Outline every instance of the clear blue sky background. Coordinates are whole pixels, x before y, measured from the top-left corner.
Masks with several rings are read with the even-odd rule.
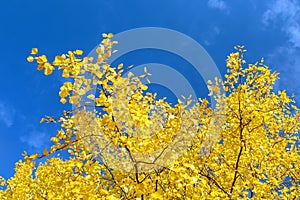
[[[26,58],[30,51],[31,47],[38,47],[42,53],[52,56],[79,48],[87,53],[98,44],[101,39],[101,33],[106,32],[118,33],[129,29],[149,26],[169,28],[183,33],[193,38],[205,48],[215,61],[221,72],[225,72],[225,58],[233,50],[233,46],[237,44],[244,44],[248,50],[247,61],[254,62],[264,57],[266,63],[273,69],[281,73],[281,78],[276,87],[281,89],[286,88],[290,95],[293,91],[300,103],[299,79],[300,73],[300,2],[296,0],[278,0],[266,1],[252,0],[244,1],[234,0],[230,1],[216,0],[180,0],[166,0],[162,1],[154,0],[130,0],[126,1],[118,0],[112,0],[108,1],[98,0],[83,1],[79,0],[56,0],[46,1],[26,0],[10,0],[1,2],[0,9],[0,54],[1,60],[0,67],[1,71],[0,78],[1,91],[0,98],[0,174],[6,178],[10,177],[13,173],[14,163],[22,158],[21,153],[25,150],[32,152],[40,151],[44,147],[50,145],[49,140],[55,133],[57,127],[49,125],[40,125],[39,120],[45,114],[58,116],[65,107],[58,102],[58,90],[62,80],[57,74],[47,77],[37,71],[34,65],[26,62]],[[138,56],[137,61],[142,62],[142,58]]]

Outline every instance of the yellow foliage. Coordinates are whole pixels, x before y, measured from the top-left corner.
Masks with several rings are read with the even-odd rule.
[[[228,70],[224,80],[208,81],[210,94],[217,102],[217,107],[213,110],[206,99],[199,99],[198,103],[188,108],[189,101],[172,106],[163,99],[157,99],[155,94],[145,93],[147,86],[142,84],[138,77],[132,74],[123,79],[119,70],[123,67],[122,63],[115,68],[106,63],[112,52],[112,46],[117,43],[111,40],[113,34],[103,34],[104,39],[97,50],[97,61],[93,63],[91,58],[78,58],[83,52],[79,50],[58,56],[50,64],[45,56],[29,57],[28,62],[36,61],[39,66],[43,66],[45,75],[51,74],[55,67],[62,72],[63,77],[72,78],[75,82],[65,82],[61,87],[59,93],[62,103],[70,102],[76,109],[63,112],[62,116],[56,118],[47,116],[40,121],[60,123],[61,128],[51,139],[53,144],[48,152],[47,148],[40,154],[27,155],[24,151],[24,161],[16,162],[15,175],[7,181],[0,177],[0,199],[237,199],[241,198],[268,199],[297,199],[300,195],[300,182],[299,135],[299,110],[292,99],[283,91],[273,92],[273,86],[278,77],[278,73],[272,72],[261,62],[244,66],[244,47],[236,47],[237,51],[230,54],[227,59]],[[94,101],[99,111],[88,111],[79,99],[86,94],[88,101]],[[69,159],[62,159],[54,154],[63,150],[69,153]],[[100,91],[98,95],[90,94],[94,84]],[[220,141],[215,144],[208,142],[207,138],[215,137]],[[92,73],[96,81],[83,76],[84,73]],[[219,94],[221,87],[227,92],[227,96]],[[39,164],[35,163],[47,156],[46,161]],[[37,54],[37,49],[32,49],[32,55]]]

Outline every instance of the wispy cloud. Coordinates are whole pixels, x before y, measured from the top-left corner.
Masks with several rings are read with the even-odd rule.
[[[300,102],[300,89],[299,91],[300,85],[299,77],[300,73],[300,49],[298,48],[293,48],[288,45],[284,46],[278,47],[270,54],[269,53],[268,60],[273,64],[272,68],[279,72],[280,72],[280,80],[279,80],[277,85],[277,89],[287,89],[289,93],[294,93],[296,99],[299,104]]]
[[[271,26],[279,27],[280,31],[284,34],[287,39],[286,43],[274,49],[272,53],[269,56],[271,63],[276,64],[275,69],[281,73],[279,81],[277,87],[279,89],[287,89],[289,93],[295,93],[295,98],[298,103],[300,102],[300,90],[299,92],[300,84],[299,78],[300,72],[300,6],[298,1],[294,0],[277,0],[271,3],[269,7],[264,13],[262,17],[262,22],[265,26],[267,28]]]
[[[45,147],[45,145],[49,140],[49,135],[46,134],[46,132],[34,130],[27,135],[21,136],[20,140],[24,143],[25,143],[31,148],[35,150],[37,150],[41,148],[41,147]]]
[[[263,15],[262,22],[267,26],[271,24],[277,25],[279,25],[275,23],[280,23],[281,29],[289,38],[289,43],[290,41],[294,48],[295,47],[300,47],[300,6],[298,2],[294,0],[276,0],[274,4],[272,1],[272,5],[265,11]]]
[[[209,46],[215,43],[217,37],[220,33],[220,28],[218,26],[214,26],[212,27],[206,32],[204,32],[203,36],[205,39],[203,41],[206,46]]]
[[[210,8],[212,8],[220,10],[228,14],[229,12],[229,6],[224,2],[226,1],[220,0],[209,0],[208,3],[207,3]]]
[[[8,104],[1,101],[0,102],[0,122],[4,124],[4,125],[8,127],[12,126],[14,122],[15,110],[12,106]]]

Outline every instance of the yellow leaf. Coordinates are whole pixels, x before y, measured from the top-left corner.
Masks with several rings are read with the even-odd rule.
[[[127,139],[127,137],[125,136],[121,136],[120,139],[122,142],[126,141]]]
[[[32,154],[31,156],[29,156],[30,159],[34,159],[38,158],[39,155],[35,153],[36,154]]]
[[[157,192],[151,194],[151,198],[158,199],[163,199],[163,195]]]
[[[49,153],[46,148],[44,148],[43,153],[44,154],[42,155],[49,156]]]
[[[112,32],[111,34],[110,32],[107,36],[108,38],[112,38],[113,36]]]
[[[37,68],[38,71],[39,69],[39,71],[43,69],[45,67],[41,64],[39,64]]]
[[[37,48],[32,48],[31,53],[31,54],[36,55],[38,53],[38,49]]]
[[[27,152],[25,151],[23,151],[22,156],[25,156],[23,157],[27,156]]]
[[[142,85],[141,88],[143,90],[147,90],[148,88],[148,86],[144,85]]]
[[[50,63],[45,63],[44,66],[45,69],[44,72],[45,75],[49,75],[53,73],[51,72],[55,69],[54,68]]]
[[[75,50],[75,52],[74,53],[78,55],[82,55],[83,53],[83,51],[81,50]]]
[[[33,62],[34,60],[35,59],[31,56],[28,56],[27,59],[28,62]]]
[[[43,123],[45,120],[45,118],[41,118],[40,123]]]
[[[38,64],[42,64],[46,62],[47,62],[47,57],[44,55],[37,57],[37,60]]]
[[[29,156],[25,156],[24,159],[25,163],[31,162],[30,161],[30,157]]]
[[[123,68],[123,64],[121,64],[123,63],[119,64],[117,68],[119,69]]]
[[[66,99],[65,98],[61,98],[60,102],[63,104],[67,103],[66,102]]]

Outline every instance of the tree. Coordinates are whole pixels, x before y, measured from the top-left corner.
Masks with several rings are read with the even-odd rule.
[[[62,70],[62,76],[75,81],[66,81],[61,87],[59,92],[60,100],[64,105],[67,101],[74,106],[72,110],[66,111],[59,117],[43,117],[41,122],[60,122],[61,128],[51,140],[53,145],[39,154],[28,155],[24,152],[24,160],[17,161],[14,176],[8,180],[0,179],[0,199],[237,199],[241,198],[272,199],[276,198],[295,199],[300,196],[300,167],[298,138],[300,113],[293,100],[283,91],[274,92],[273,86],[279,74],[271,71],[262,61],[246,65],[244,58],[245,51],[243,46],[237,46],[235,51],[228,56],[226,63],[228,69],[224,80],[208,81],[211,96],[218,102],[214,110],[206,99],[201,99],[193,104],[189,98],[173,106],[163,99],[157,99],[156,95],[146,92],[147,88],[140,80],[149,76],[145,69],[145,74],[139,77],[130,74],[125,78],[121,76],[124,71],[123,64],[113,67],[106,63],[112,52],[112,47],[116,42],[112,40],[112,34],[103,34],[104,39],[97,50],[98,56],[96,60],[82,56],[82,50],[70,51],[66,54],[58,56],[50,63],[45,55],[38,55],[38,50],[34,47],[27,61],[37,62],[38,70],[44,70],[44,75],[50,75],[54,69]],[[69,158],[64,160],[56,154],[62,151],[68,152]],[[39,159],[46,157],[46,161],[38,164]],[[220,93],[220,89],[226,91],[226,95]]]

